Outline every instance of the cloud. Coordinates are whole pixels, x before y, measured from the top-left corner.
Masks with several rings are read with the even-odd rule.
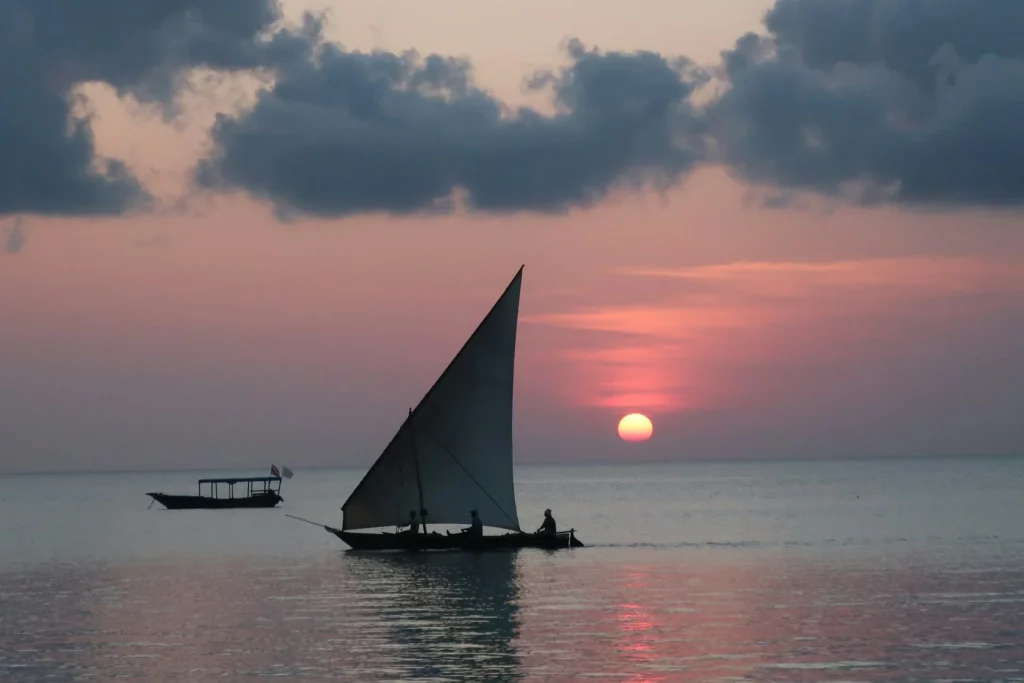
[[[0,156],[0,214],[119,214],[149,205],[152,199],[123,162],[99,157],[78,87],[90,83],[106,83],[120,95],[160,106],[168,118],[177,115],[181,94],[194,71],[258,74],[270,83],[244,112],[220,115],[211,131],[211,151],[195,169],[196,185],[211,191],[241,191],[272,203],[279,217],[450,212],[461,200],[470,211],[497,213],[527,211],[555,213],[596,204],[620,188],[667,190],[701,163],[723,163],[739,178],[768,188],[759,201],[770,208],[794,208],[803,192],[867,204],[888,203],[919,207],[1019,207],[1024,201],[1024,43],[1020,35],[1024,6],[1019,0],[777,0],[765,17],[765,35],[747,34],[722,56],[723,95],[706,98],[696,96],[710,74],[689,61],[649,51],[601,52],[573,39],[567,46],[568,65],[527,78],[526,88],[550,94],[554,111],[510,107],[476,83],[468,60],[433,54],[349,51],[323,39],[323,19],[307,14],[301,26],[285,26],[278,0],[0,0]]]
[[[320,36],[322,20],[307,14],[301,27],[293,28],[281,26],[282,16],[278,0],[99,0],[85,4],[72,0],[53,0],[43,3],[26,0],[1,0],[0,5],[9,31],[3,43],[19,46],[21,56],[42,68],[48,84],[61,92],[84,82],[105,82],[122,94],[130,94],[141,101],[169,103],[175,98],[189,69],[199,68],[227,72],[269,68],[306,57]]]
[[[748,299],[766,299],[823,298],[836,293],[873,297],[890,290],[905,298],[943,298],[971,292],[994,293],[1012,293],[1024,291],[1024,263],[1017,259],[981,261],[973,258],[927,256],[912,258],[885,258],[820,262],[737,262],[678,269],[622,268],[615,270],[617,274],[629,276],[672,279],[698,285],[689,291],[729,291],[732,296],[741,294]]]
[[[120,213],[145,198],[144,191],[121,162],[96,158],[91,130],[87,119],[72,116],[71,92],[53,88],[47,84],[43,65],[37,64],[5,36],[0,42],[0,141],[0,156],[3,160],[3,169],[0,173],[0,215],[23,213],[52,214],[103,214]],[[0,5],[0,33],[15,30],[3,15],[9,8]]]
[[[767,36],[745,35],[722,57],[730,89],[707,110],[723,160],[742,179],[789,189],[806,190],[867,204],[887,202],[920,206],[1016,207],[1024,203],[1024,56],[1024,39],[1012,28],[1024,21],[1024,4],[1014,0],[968,3],[957,0],[778,0],[766,17]]]
[[[98,0],[84,3],[77,0],[0,0],[0,152],[5,168],[0,174],[0,215],[18,213],[55,214],[118,214],[147,203],[148,195],[122,162],[97,157],[88,114],[81,112],[75,88],[87,82],[103,82],[142,101],[159,103],[172,111],[174,100],[188,70],[201,67],[222,71],[257,69],[298,59],[317,34],[320,26],[311,19],[299,30],[273,30],[281,16],[276,0]]]
[[[9,254],[17,254],[23,249],[27,241],[27,237],[24,231],[22,221],[18,218],[13,224],[6,227],[4,233],[4,251]]]
[[[335,216],[374,211],[397,213],[448,211],[459,194],[474,211],[561,211],[598,202],[619,186],[667,188],[679,182],[698,163],[725,163],[740,179],[771,187],[762,203],[775,209],[802,206],[793,192],[808,192],[863,204],[893,203],[921,207],[1018,207],[1024,200],[1024,43],[1014,29],[1024,18],[1024,3],[998,0],[979,6],[957,0],[778,0],[765,17],[766,35],[746,34],[722,57],[727,91],[699,107],[692,96],[708,75],[683,58],[675,61],[653,52],[600,52],[571,41],[568,67],[529,79],[528,88],[550,88],[559,113],[550,116],[531,109],[512,110],[475,85],[468,62],[436,55],[346,52],[335,45],[320,45],[317,54],[292,63],[249,112],[221,118],[213,130],[214,150],[196,174],[201,186],[219,190],[240,189],[273,202],[280,214]]]
[[[973,63],[987,56],[1020,60],[1024,55],[1024,38],[1016,28],[1024,23],[1024,5],[1017,0],[985,0],[982,4],[958,0],[778,0],[765,17],[765,25],[779,44],[795,48],[809,68],[825,71],[844,63],[862,65],[879,64],[925,89],[933,88],[941,68],[935,56],[950,48],[963,60]]]
[[[302,61],[282,70],[274,86],[261,94],[253,107],[238,116],[221,116],[213,130],[214,152],[200,167],[197,178],[205,188],[242,189],[291,211],[333,217],[362,212],[410,213],[450,210],[454,193],[461,192],[470,210],[496,212],[523,210],[553,212],[594,204],[619,186],[665,188],[677,182],[703,155],[698,119],[689,97],[707,76],[686,60],[671,61],[654,52],[599,52],[574,41],[569,44],[570,64],[563,69],[536,74],[527,87],[551,90],[558,111],[550,116],[529,108],[511,109],[475,84],[467,61],[436,55],[346,52],[336,45],[323,45],[314,59]]]

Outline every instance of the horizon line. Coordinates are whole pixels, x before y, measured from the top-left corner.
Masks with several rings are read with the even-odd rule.
[[[674,464],[793,462],[880,460],[909,460],[975,458],[1015,458],[1024,457],[1023,452],[980,452],[974,453],[890,454],[843,455],[835,456],[723,456],[716,457],[702,456],[677,459],[643,460],[579,460],[565,463],[526,461],[517,465],[531,467],[566,467],[669,465]],[[242,467],[226,467],[126,469],[68,470],[24,470],[0,471],[0,476],[49,475],[82,475],[147,474],[203,472],[244,471],[267,468]],[[288,467],[295,472],[306,470],[365,470],[372,466],[370,462],[364,465],[316,465]]]

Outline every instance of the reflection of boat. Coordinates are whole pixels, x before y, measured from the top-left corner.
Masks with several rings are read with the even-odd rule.
[[[389,679],[418,680],[422,679],[512,681],[522,678],[520,656],[515,645],[521,631],[519,553],[352,553],[346,559],[344,573],[359,592],[350,609],[358,610],[350,619],[368,624],[380,619],[387,628],[366,629],[377,639],[370,648],[361,648],[367,658],[367,667]],[[376,677],[356,666],[357,678],[368,680]]]
[[[198,495],[175,495],[160,493],[150,493],[146,494],[170,510],[183,509],[273,508],[284,499],[280,496],[281,477],[255,477],[245,478],[202,479],[198,483]],[[235,496],[235,484],[246,484],[245,495]],[[221,497],[220,484],[226,485],[226,497]],[[209,486],[209,495],[203,495],[203,484]],[[278,488],[272,487],[275,481]]]
[[[571,531],[549,536],[523,533],[518,522],[513,481],[512,427],[514,362],[522,268],[430,390],[410,413],[386,448],[343,505],[344,518],[342,530],[324,527],[356,550],[497,549],[535,547],[551,549],[582,546]],[[427,524],[467,524],[470,510],[478,510],[483,525],[514,532],[502,535],[482,535],[425,533]],[[424,534],[357,532],[353,530],[404,526],[417,510],[423,523]]]

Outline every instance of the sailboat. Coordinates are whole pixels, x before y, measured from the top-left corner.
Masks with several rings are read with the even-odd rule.
[[[514,362],[522,273],[522,266],[495,304],[417,406],[413,407],[395,435],[342,506],[343,528],[323,527],[356,550],[430,550],[582,547],[573,530],[547,535],[523,533],[518,520],[513,475],[513,392]],[[474,510],[483,526],[503,530],[504,534],[441,533],[428,530],[430,525],[467,525],[470,521]],[[418,533],[373,532],[368,529],[397,528],[409,524],[411,515],[421,525]]]

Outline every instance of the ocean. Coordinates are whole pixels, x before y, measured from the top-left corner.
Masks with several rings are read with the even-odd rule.
[[[549,506],[562,528],[575,527],[586,548],[572,550],[420,555],[353,553],[326,531],[285,517],[286,513],[338,525],[341,505],[363,470],[301,470],[283,484],[284,504],[273,510],[165,511],[145,497],[147,491],[192,493],[197,478],[232,473],[176,472],[0,476],[0,681],[253,681],[276,677],[297,681],[761,681],[1024,681],[1024,458],[968,458],[734,462],[517,468],[518,513],[525,528],[535,528]]]

